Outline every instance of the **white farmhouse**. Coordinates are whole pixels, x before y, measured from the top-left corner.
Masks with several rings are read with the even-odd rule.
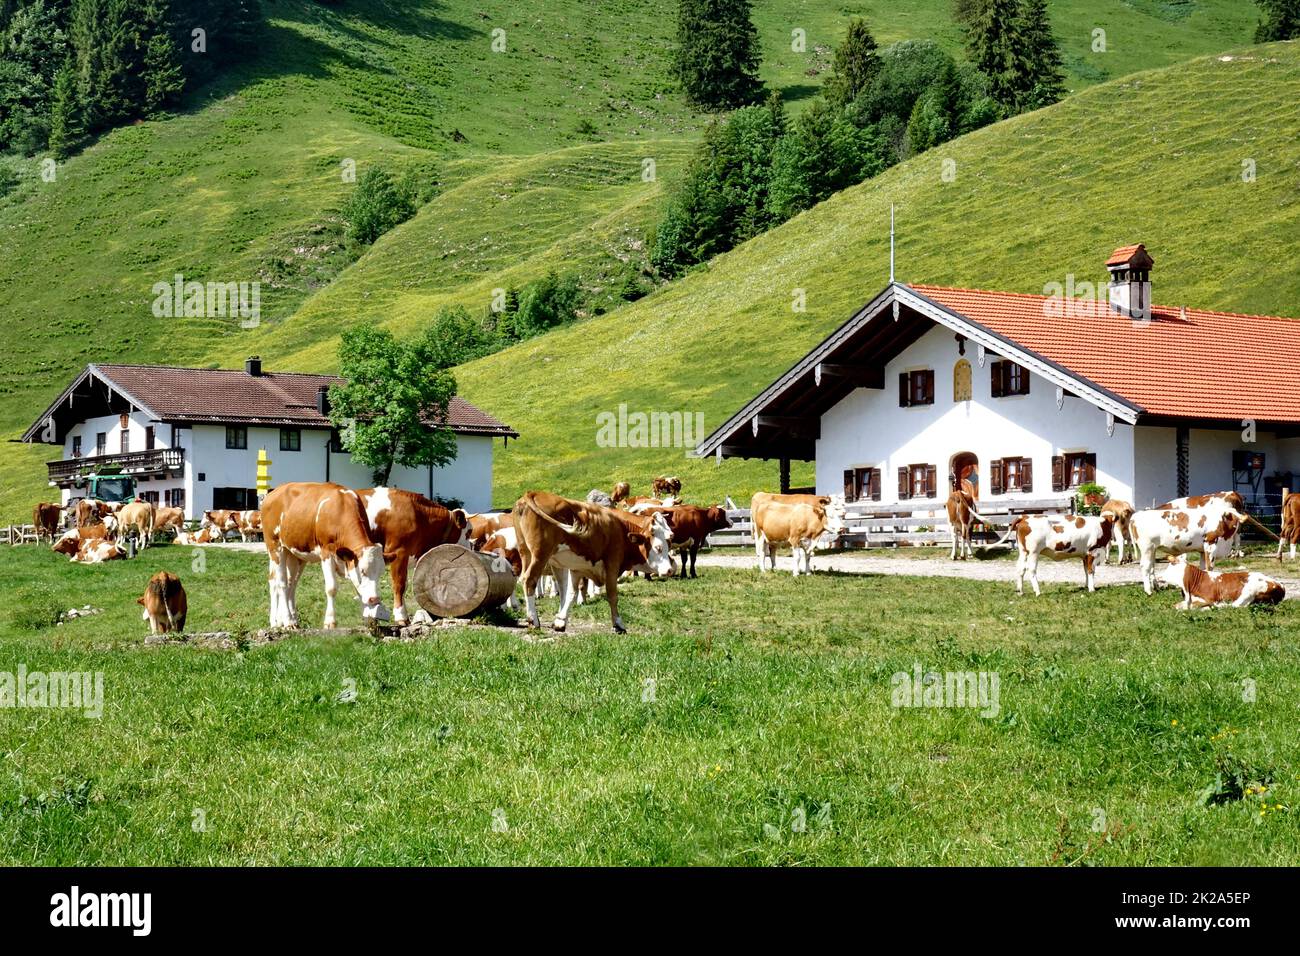
[[[1104,301],[892,283],[701,443],[696,454],[780,460],[784,487],[791,459],[816,461],[816,491],[918,510],[939,508],[956,482],[971,480],[983,501],[1066,499],[1079,485],[1096,481],[1112,496],[1146,507],[1175,497],[1234,488],[1255,503],[1277,503],[1283,489],[1300,489],[1300,321],[1151,305],[1151,260],[1141,244],[1118,249],[1106,263],[1111,277]]]
[[[274,485],[295,481],[333,481],[356,489],[373,484],[370,469],[354,461],[344,449],[327,415],[327,388],[343,380],[332,376],[266,371],[255,356],[240,370],[105,364],[90,364],[27,430],[22,440],[61,445],[62,456],[47,465],[50,486],[61,489],[61,504],[85,495],[88,476],[119,473],[135,478],[138,496],[162,505],[183,507],[188,519],[214,508],[256,508],[256,468],[259,449],[266,449]],[[457,458],[444,468],[393,466],[389,484],[443,499],[457,499],[474,512],[492,507],[493,441],[519,437],[516,431],[457,396],[449,404],[447,424],[457,437]]]

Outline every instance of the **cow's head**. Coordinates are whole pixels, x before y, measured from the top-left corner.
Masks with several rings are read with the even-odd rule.
[[[670,548],[672,533],[665,517],[662,513],[657,512],[649,517],[649,523],[645,531],[629,530],[627,534],[629,543],[634,546],[642,560],[641,564],[656,576],[669,577],[676,573],[676,564]]]
[[[1156,573],[1156,579],[1159,584],[1182,589],[1184,583],[1187,564],[1186,555],[1180,554],[1169,558],[1167,563]]]
[[[732,528],[732,523],[724,508],[715,505],[706,510],[706,523],[709,530],[717,530]]]
[[[52,551],[69,556],[75,556],[80,545],[80,537],[78,529],[74,528],[66,532],[52,545]]]
[[[117,534],[119,522],[118,515],[110,514],[103,517],[103,524],[105,528],[107,536],[112,537]]]
[[[358,592],[362,605],[363,619],[384,619],[386,613],[379,596],[379,584],[384,568],[383,550],[381,545],[371,544],[362,549],[359,554],[340,548],[336,553],[336,557],[343,565],[346,575]]]

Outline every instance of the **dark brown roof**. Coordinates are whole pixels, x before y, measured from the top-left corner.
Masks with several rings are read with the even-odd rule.
[[[105,364],[88,366],[86,371],[102,379],[138,407],[152,413],[159,421],[181,423],[225,423],[316,428],[331,428],[329,417],[320,414],[317,407],[317,389],[344,382],[336,376],[268,371],[252,376],[244,370],[187,368],[164,366]],[[456,395],[449,404],[448,425],[455,433],[518,437],[518,432]]]

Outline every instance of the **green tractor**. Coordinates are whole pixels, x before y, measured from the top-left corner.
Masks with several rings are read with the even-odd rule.
[[[136,494],[136,479],[128,475],[112,474],[90,476],[88,480],[88,493],[89,497],[108,503],[128,503],[135,500]]]

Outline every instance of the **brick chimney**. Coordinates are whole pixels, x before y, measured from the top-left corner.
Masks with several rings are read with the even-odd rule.
[[[1141,243],[1116,249],[1108,259],[1106,265],[1110,275],[1108,286],[1109,306],[1114,311],[1142,321],[1150,321],[1152,305],[1150,271],[1155,262]]]

